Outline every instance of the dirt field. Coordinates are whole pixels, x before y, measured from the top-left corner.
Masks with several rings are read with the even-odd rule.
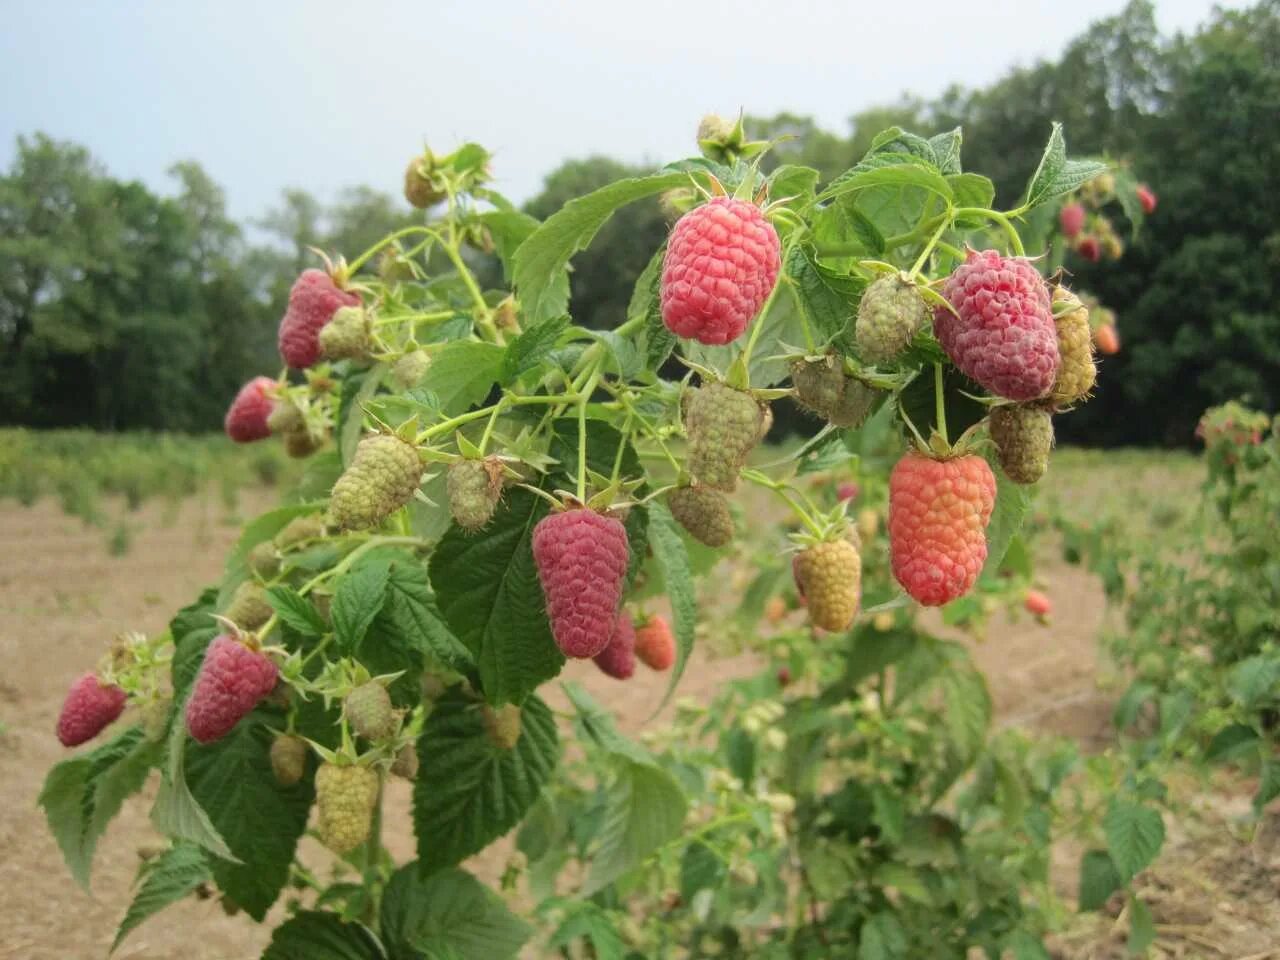
[[[80,960],[104,956],[130,897],[139,846],[154,841],[146,800],[129,802],[98,848],[92,898],[75,886],[35,803],[46,769],[65,754],[51,733],[68,679],[94,661],[112,634],[123,629],[159,630],[173,611],[214,578],[239,527],[224,523],[225,507],[191,500],[168,525],[155,507],[135,515],[137,529],[132,549],[123,559],[108,556],[101,533],[63,515],[48,501],[28,510],[8,504],[0,506],[0,728],[0,882],[6,908],[0,927],[0,960]],[[1157,908],[1163,956],[1271,960],[1267,949],[1280,941],[1280,920],[1267,932],[1280,892],[1280,823],[1250,846],[1228,828],[1242,810],[1243,786],[1205,812],[1204,824],[1223,823],[1218,831],[1199,826],[1172,832],[1179,841],[1149,883],[1164,899]],[[1096,688],[1095,640],[1103,606],[1099,587],[1086,573],[1049,561],[1043,570],[1060,614],[1050,629],[1026,619],[1017,624],[997,624],[974,653],[987,673],[1001,723],[1016,723],[1070,735],[1093,747],[1106,741],[1111,704]],[[131,960],[251,960],[259,955],[267,936],[246,919],[226,917],[215,901],[188,900],[137,930],[116,955]],[[625,729],[636,731],[662,696],[662,679],[650,674],[620,689],[586,664],[570,670],[618,711]],[[740,658],[708,668],[696,659],[680,689],[683,695],[703,697],[727,675],[750,672],[750,660]],[[401,783],[391,792],[386,837],[394,854],[412,855],[407,791]],[[1061,957],[1112,957],[1107,919],[1063,939]],[[488,878],[500,873],[505,853],[501,847],[473,866]],[[269,505],[250,496],[246,511]],[[1075,884],[1072,874],[1059,885],[1069,894]],[[324,856],[313,844],[307,858]]]

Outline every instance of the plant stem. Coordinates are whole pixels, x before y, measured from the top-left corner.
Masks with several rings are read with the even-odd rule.
[[[987,219],[996,223],[1004,230],[1014,255],[1021,257],[1026,255],[1020,236],[1011,222],[1005,215],[991,209],[981,208],[964,207],[955,209],[952,213],[957,220],[966,217]]]
[[[421,224],[401,229],[379,240],[361,254],[353,261],[348,264],[348,270],[352,276],[375,254],[379,251],[402,237],[422,232],[431,233],[432,229]]]
[[[943,373],[941,363],[934,363],[935,381],[935,401],[937,428],[944,442],[949,442],[946,420],[943,384]]]
[[[941,220],[936,231],[922,250],[909,272],[909,276],[913,280],[917,277],[930,255],[940,240],[944,232],[950,227],[952,222],[949,216],[945,216]]]

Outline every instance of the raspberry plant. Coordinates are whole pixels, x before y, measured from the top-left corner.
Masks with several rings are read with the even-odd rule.
[[[488,187],[488,154],[475,144],[410,162],[404,190],[425,221],[299,276],[280,327],[282,374],[252,381],[228,411],[228,435],[240,442],[275,433],[308,470],[287,502],[246,526],[222,577],[156,635],[119,642],[97,668],[95,697],[134,705],[143,721],[52,770],[40,801],[75,877],[86,887],[96,841],[121,803],[159,769],[162,784],[151,817],[172,845],[145,867],[116,943],[155,911],[205,885],[258,922],[283,895],[290,906],[265,958],[512,957],[533,934],[528,924],[459,865],[517,826],[530,860],[579,853],[585,864],[567,899],[552,885],[536,915],[563,919],[549,942],[563,947],[585,936],[603,956],[598,924],[654,865],[765,831],[798,853],[809,912],[793,918],[785,884],[752,909],[768,934],[740,949],[855,943],[863,956],[902,956],[928,930],[957,957],[971,945],[1035,956],[1044,923],[1018,907],[1022,868],[992,888],[1004,899],[972,918],[984,899],[953,891],[961,866],[938,861],[911,904],[885,891],[912,889],[901,870],[867,874],[856,896],[840,893],[836,863],[817,887],[814,843],[839,811],[873,805],[866,829],[843,826],[848,855],[869,842],[873,864],[904,866],[921,822],[979,853],[997,781],[1007,816],[1026,815],[1061,775],[1018,773],[986,736],[990,707],[982,679],[958,647],[911,627],[912,596],[974,621],[999,592],[1033,477],[999,475],[986,416],[1025,403],[1040,417],[1066,410],[1051,397],[1065,348],[1054,333],[1053,289],[1027,257],[1017,224],[1105,170],[1098,162],[1069,160],[1057,126],[1018,207],[997,212],[990,180],[962,169],[960,130],[926,139],[891,128],[856,166],[819,189],[817,171],[788,164],[763,177],[757,161],[770,144],[746,140],[741,123],[703,122],[699,156],[596,190],[539,223]],[[833,720],[821,780],[802,754],[789,755],[788,790],[757,804],[749,768],[714,783],[687,762],[628,741],[578,687],[567,687],[574,728],[591,766],[557,773],[566,728],[540,694],[571,657],[590,658],[620,681],[644,664],[670,670],[668,697],[688,664],[697,622],[694,561],[737,536],[731,503],[744,484],[775,494],[796,527],[782,546],[817,629],[832,631],[794,670],[822,687],[820,694],[746,708],[742,730],[787,718],[784,737],[811,744],[808,724]],[[637,283],[626,321],[613,330],[587,330],[567,314],[571,259],[620,205],[661,194],[676,222]],[[894,472],[887,541],[863,557],[878,520],[848,521],[846,499],[819,503],[806,476],[855,462],[872,432],[893,452],[867,486]],[[381,845],[382,787],[390,776],[412,777],[417,858],[395,865]],[[775,402],[796,393],[826,423],[801,447],[761,456]],[[329,884],[297,854],[315,805],[318,838],[339,857],[339,879]],[[669,638],[637,640],[631,617],[660,600],[671,608]],[[709,790],[721,810],[689,842],[683,824]],[[829,710],[874,682],[882,714]],[[478,279],[477,255],[495,254],[510,290],[490,289]],[[551,800],[577,789],[592,804],[557,816]],[[861,612],[863,564],[871,565],[876,603]],[[1047,823],[1029,825],[1032,860],[1046,849]],[[946,697],[942,741],[929,735],[939,718],[928,691]],[[1008,838],[986,871],[1019,854],[1022,841]]]

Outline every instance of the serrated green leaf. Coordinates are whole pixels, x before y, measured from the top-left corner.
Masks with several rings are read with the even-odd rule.
[[[815,346],[820,347],[841,334],[851,323],[865,284],[860,278],[838,275],[818,264],[814,252],[804,245],[797,244],[790,251],[785,267],[786,276],[791,279],[794,294],[814,336]]]
[[[1280,657],[1272,655],[1255,655],[1244,660],[1234,666],[1228,676],[1227,689],[1233,699],[1246,710],[1252,710],[1280,697]]]
[[[1113,892],[1121,887],[1122,881],[1110,855],[1105,850],[1089,850],[1082,856],[1078,894],[1078,907],[1083,912],[1101,909]]]
[[[138,888],[119,926],[111,947],[113,953],[131,932],[148,919],[165,908],[184,899],[202,884],[209,882],[212,878],[207,856],[202,849],[190,843],[179,843],[166,850],[153,860],[141,863],[135,884]]]
[[[955,205],[959,207],[967,207],[990,208],[994,200],[995,192],[994,184],[989,178],[973,173],[962,173],[948,176],[947,181],[952,187]]]
[[[660,282],[666,247],[665,242],[654,254],[636,281],[627,310],[627,321],[639,325],[645,369],[657,371],[668,358],[677,342],[676,336],[667,329],[662,318],[660,294]]]
[[[566,694],[575,708],[585,738],[608,753],[615,754],[632,762],[656,766],[656,761],[646,749],[618,732],[612,716],[602,709],[578,682],[567,681],[562,684]]]
[[[966,657],[963,663],[953,661],[939,676],[944,705],[943,712],[944,724],[950,738],[966,764],[976,757],[983,744],[990,721],[992,707],[984,676],[968,662]]]
[[[415,861],[403,867],[393,875],[384,892],[381,906],[382,934],[393,960],[416,960],[420,957],[435,958],[451,954],[462,960],[506,960],[515,956],[533,932],[529,926],[510,912],[501,899],[487,889],[473,875],[458,869],[445,869],[426,875]]]
[[[301,911],[274,930],[270,943],[260,960],[386,960],[386,955],[374,934],[360,923],[343,921],[337,914],[318,911]]]
[[[378,366],[364,372],[352,373],[343,379],[337,419],[336,439],[341,462],[345,466],[350,464],[359,441],[363,435],[364,407],[376,393],[385,371],[384,367]]]
[[[537,325],[567,311],[567,287],[562,295],[555,285],[574,253],[586,248],[597,232],[618,208],[634,201],[674,188],[689,185],[689,173],[674,172],[620,180],[571,201],[550,217],[522,243],[515,255],[514,281],[522,307],[530,325]]]
[[[854,192],[874,187],[919,188],[933,193],[950,202],[953,197],[952,189],[946,178],[924,163],[906,162],[894,162],[890,164],[869,169],[854,169],[832,181],[819,195],[819,201],[829,201]]]
[[[1107,169],[1105,164],[1089,160],[1068,160],[1061,122],[1053,122],[1050,137],[1037,169],[1030,179],[1024,195],[1023,210],[1029,210],[1072,192]]]
[[[1270,757],[1264,757],[1260,767],[1258,788],[1253,798],[1252,803],[1255,811],[1260,812],[1273,800],[1280,795],[1280,760]]]
[[[462,674],[474,669],[475,663],[470,651],[450,629],[439,609],[429,583],[427,571],[418,565],[397,562],[392,565],[384,604],[371,629],[371,634],[376,634],[380,641],[404,651],[416,649],[440,665]]]
[[[276,508],[257,517],[245,527],[228,557],[214,609],[224,609],[237,586],[249,576],[246,560],[249,551],[259,543],[270,539],[292,520],[297,517],[316,512],[317,504],[299,504]],[[213,621],[206,621],[206,626]]]
[[[327,632],[327,626],[312,602],[287,585],[277,585],[267,589],[268,598],[282,623],[306,637],[318,637]]]
[[[418,744],[418,755],[430,759],[415,782],[413,818],[421,870],[428,872],[455,865],[512,829],[537,800],[559,757],[559,746],[554,720],[545,704],[535,694],[526,699],[521,710],[521,734],[513,749],[506,750],[494,745],[486,734],[480,705],[459,695],[439,700],[429,717]]]
[[[584,897],[593,895],[645,861],[654,851],[679,835],[687,808],[687,802],[679,785],[668,772],[649,763],[638,763],[624,756],[614,754],[612,761],[613,779],[606,791],[604,819],[601,829],[599,846],[594,855],[581,893]]]
[[[524,373],[535,368],[550,356],[562,334],[569,328],[570,319],[566,314],[525,330],[507,346],[502,367],[501,380],[502,384],[510,384]]]
[[[454,416],[483,401],[503,375],[506,349],[495,344],[470,340],[457,340],[447,344],[435,354],[418,388],[434,393],[444,414]]]
[[[162,781],[150,814],[151,821],[159,831],[175,841],[185,840],[229,861],[239,862],[205,811],[193,796],[186,781],[185,762],[188,739],[185,724],[180,720],[171,724]],[[185,694],[175,693],[175,702],[183,704],[176,712],[179,718],[185,713]]]
[[[577,940],[584,940],[590,944],[590,956],[595,960],[623,960],[626,950],[620,935],[608,914],[597,905],[589,901],[573,903],[570,907],[568,915],[552,935],[547,945],[549,950],[566,949]]]
[[[1258,733],[1253,727],[1245,724],[1231,724],[1216,733],[1205,752],[1205,759],[1210,762],[1228,762],[1237,760],[1245,756],[1256,754],[1259,747],[1263,742]]]
[[[996,476],[997,485],[996,500],[986,532],[988,553],[983,573],[998,571],[1011,542],[1021,529],[1032,505],[1032,494],[1028,488],[1008,480],[1000,470],[993,470]]]
[[[680,535],[676,522],[665,504],[653,502],[648,507],[648,541],[665,586],[673,614],[672,628],[676,643],[676,658],[662,703],[665,706],[679,683],[693,649],[697,617],[696,598],[687,550]]]
[[[904,836],[906,811],[903,797],[899,791],[877,784],[871,788],[873,811],[873,821],[890,843],[897,844],[901,843]]]
[[[1109,854],[1122,881],[1126,882],[1151,863],[1163,844],[1165,833],[1163,821],[1159,811],[1130,801],[1113,798],[1103,819],[1103,828]]]
[[[503,266],[504,277],[509,283],[512,279],[514,266],[514,256],[519,247],[541,224],[536,218],[515,209],[498,209],[482,212],[476,218],[487,227],[494,243],[494,248]]]
[[[857,956],[858,960],[904,960],[908,955],[908,943],[906,934],[901,924],[894,914],[887,912],[880,912],[870,917],[863,925],[860,932]]]
[[[716,889],[724,880],[727,875],[727,865],[721,856],[700,840],[689,845],[682,856],[680,866],[680,895],[686,903],[690,902],[695,894],[702,889]]]
[[[961,173],[961,152],[963,140],[962,127],[957,127],[949,131],[931,137],[928,142],[933,151],[939,171],[944,175],[949,176]]]
[[[369,626],[380,611],[385,600],[389,578],[389,559],[383,555],[371,554],[360,558],[355,564],[338,578],[331,608],[331,616],[336,640],[344,651],[352,652],[359,646]]]
[[[477,665],[481,687],[490,704],[517,703],[544,682],[558,675],[565,661],[552,636],[545,609],[545,603],[531,551],[532,529],[547,512],[545,501],[531,493],[518,489],[509,492],[486,528],[473,535],[453,526],[440,541],[430,559],[429,572],[438,607],[452,631],[469,649]]]

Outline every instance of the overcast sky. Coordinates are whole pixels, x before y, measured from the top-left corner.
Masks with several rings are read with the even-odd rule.
[[[1054,56],[1091,21],[1120,11],[1124,0],[993,0],[965,5],[939,0],[716,2],[677,0],[541,2],[394,0],[218,0],[119,0],[0,0],[0,163],[11,164],[15,135],[39,130],[85,144],[118,177],[139,178],[168,193],[165,169],[176,160],[194,158],[226,189],[232,215],[253,218],[275,203],[281,188],[297,185],[328,199],[342,186],[362,183],[397,193],[404,164],[424,141],[442,151],[471,138],[494,150],[497,186],[518,200],[529,197],[561,159],[599,152],[632,161],[673,159],[693,152],[692,132],[704,111],[770,113],[786,110],[815,116],[824,127],[843,132],[853,111],[910,92],[931,96],[953,83],[984,85],[1012,66]],[[1159,0],[1161,30],[1191,29],[1210,14],[1210,0]]]

